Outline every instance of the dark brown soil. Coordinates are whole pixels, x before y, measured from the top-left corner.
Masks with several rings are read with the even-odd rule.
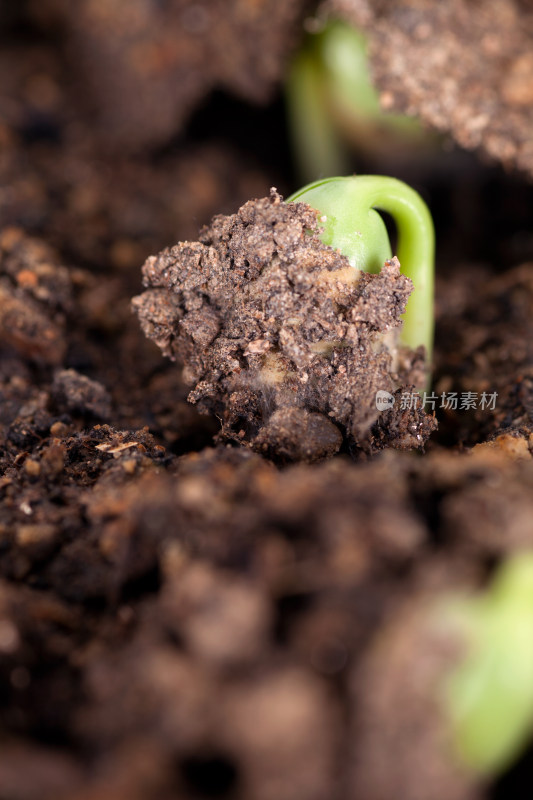
[[[344,259],[305,233],[317,221],[304,206],[288,207],[268,191],[280,169],[277,151],[263,161],[249,149],[206,136],[200,140],[179,127],[215,80],[258,100],[279,74],[303,5],[235,1],[223,27],[233,71],[222,72],[220,47],[203,70],[165,63],[154,109],[166,104],[163,123],[147,114],[145,74],[130,84],[132,12],[147,14],[152,4],[83,2],[74,17],[69,3],[46,1],[1,11],[0,128],[0,800],[393,800],[399,793],[408,800],[502,800],[499,780],[480,780],[466,769],[454,749],[438,692],[462,654],[462,642],[434,616],[437,603],[450,593],[481,588],[504,556],[533,546],[533,478],[532,265],[463,265],[461,253],[441,264],[433,389],[439,427],[420,452],[412,427],[427,440],[434,418],[419,409],[379,413],[367,403],[377,386],[398,394],[415,379],[411,354],[395,372],[375,347],[384,328],[396,323],[410,288],[393,260],[379,276],[362,275],[356,284],[316,282],[317,263],[327,278],[345,267]],[[220,20],[222,3],[153,3],[153,27],[138,33],[143,47],[172,35],[178,15]],[[348,322],[355,323],[366,360],[351,345],[331,359],[309,357],[311,344],[349,339]],[[439,397],[453,393],[497,393],[495,408],[442,408]],[[284,362],[268,405],[255,380],[269,349]],[[81,121],[90,97],[99,102],[101,131],[125,149],[110,153]],[[505,797],[518,797],[518,777],[531,794],[528,755],[504,777]],[[178,363],[168,360],[145,336],[130,303],[135,294],[143,325]],[[499,245],[496,224],[477,232],[484,252]],[[203,287],[186,283],[189,266],[205,270]],[[96,75],[113,73],[113,57],[123,66],[105,86]],[[71,79],[86,87],[87,95],[73,101]],[[287,318],[301,314],[306,324],[289,331]],[[158,140],[167,145],[156,153],[140,145]],[[278,288],[260,285],[265,268]],[[200,35],[208,53],[212,24]],[[245,395],[232,407],[237,382]],[[348,404],[330,398],[332,384]],[[187,72],[195,78],[187,88],[179,77]],[[142,262],[148,291],[140,295]],[[137,108],[127,99],[139,87]],[[271,315],[255,313],[271,302]]]

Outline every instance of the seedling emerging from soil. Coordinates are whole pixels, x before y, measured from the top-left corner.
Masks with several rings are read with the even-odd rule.
[[[354,269],[345,255],[319,239],[316,209],[305,203],[285,203],[274,188],[268,197],[250,201],[229,217],[218,215],[200,234],[200,242],[183,242],[148,259],[142,270],[147,291],[133,301],[146,335],[155,340],[165,354],[180,362],[184,381],[192,387],[188,397],[202,412],[216,415],[221,421],[220,439],[241,443],[280,461],[313,461],[332,456],[346,443],[369,452],[391,445],[405,449],[421,447],[435,426],[434,420],[420,408],[412,408],[407,416],[399,404],[384,415],[375,401],[381,391],[391,396],[423,379],[423,353],[407,350],[401,357],[389,341],[401,328],[401,321],[413,284],[400,270],[398,258],[384,263],[388,253],[386,232],[378,214],[364,222],[376,244],[367,250],[375,259],[377,275]],[[336,181],[350,192],[352,179]],[[353,263],[366,262],[364,251]]]
[[[385,224],[377,209],[390,214],[396,224],[398,236],[397,253],[403,274],[411,279],[414,287],[404,315],[400,343],[414,349],[424,345],[428,365],[431,360],[434,324],[433,298],[434,284],[434,231],[431,216],[426,205],[418,194],[406,184],[394,178],[370,175],[330,178],[311,183],[288,198],[288,202],[304,202],[318,211],[320,225],[323,229],[321,240],[346,256],[354,268],[374,273],[379,272],[384,262],[392,256],[390,241]]]
[[[464,762],[477,772],[489,776],[505,769],[519,756],[533,730],[533,553],[525,553],[511,558],[501,567],[489,589],[479,597],[458,603],[453,612],[458,625],[463,629],[469,648],[465,660],[452,676],[447,687],[447,706],[451,714],[455,743]]]

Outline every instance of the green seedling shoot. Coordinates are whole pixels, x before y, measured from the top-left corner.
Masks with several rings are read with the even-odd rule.
[[[378,209],[391,215],[396,225],[398,237],[397,253],[403,273],[412,280],[414,287],[404,315],[400,343],[414,349],[422,345],[425,349],[428,366],[431,361],[434,325],[433,295],[434,289],[434,228],[428,208],[417,192],[401,181],[390,177],[370,175],[330,178],[315,182],[301,189],[288,198],[288,202],[304,202],[317,210],[322,241],[344,254],[354,268],[375,273],[379,272],[385,260],[392,258],[391,245],[385,224]]]
[[[454,744],[461,760],[475,772],[490,777],[509,767],[525,747],[533,732],[533,553],[528,552],[509,558],[498,571],[490,587],[482,594],[474,598],[456,602],[450,610],[454,622],[463,633],[463,638],[469,645],[464,660],[448,680],[445,695],[445,704],[450,716]]]
[[[338,174],[350,170],[350,151],[353,147],[356,152],[371,154],[378,159],[387,151],[416,152],[433,147],[434,138],[425,133],[416,119],[381,110],[378,93],[372,83],[368,61],[366,40],[362,33],[344,22],[333,20],[322,26],[316,32],[308,34],[289,67],[285,88],[289,124],[296,164],[302,179],[308,181],[327,175]]]

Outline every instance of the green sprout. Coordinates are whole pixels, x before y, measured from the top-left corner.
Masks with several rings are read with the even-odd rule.
[[[285,89],[289,124],[297,167],[303,180],[312,180],[325,175],[341,174],[349,169],[350,159],[348,150],[350,145],[366,152],[377,153],[392,149],[409,151],[432,146],[434,138],[426,133],[415,118],[383,111],[380,106],[379,95],[372,84],[368,61],[366,40],[362,33],[344,22],[335,20],[329,22],[317,32],[308,34],[289,67]]]
[[[478,774],[489,776],[502,772],[520,755],[533,731],[533,553],[524,553],[509,558],[499,569],[490,587],[480,596],[455,602],[451,611],[456,624],[462,629],[469,648],[464,660],[448,680],[446,687],[446,702],[457,752],[463,762]]]
[[[378,209],[391,215],[396,225],[398,237],[397,253],[403,274],[411,279],[414,287],[404,315],[400,343],[414,349],[422,345],[425,349],[427,364],[431,363],[434,323],[433,299],[434,271],[434,228],[429,210],[417,192],[401,181],[390,177],[370,175],[330,178],[310,184],[290,196],[287,202],[304,202],[317,210],[322,241],[345,255],[354,268],[374,273],[379,272],[385,260],[392,258],[391,246],[385,224]]]

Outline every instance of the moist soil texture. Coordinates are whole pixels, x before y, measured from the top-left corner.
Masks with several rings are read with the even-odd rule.
[[[438,608],[446,599],[481,591],[507,557],[533,547],[533,254],[528,175],[509,175],[450,144],[416,180],[433,211],[437,233],[437,330],[432,385],[424,407],[401,402],[425,382],[423,354],[397,346],[400,319],[412,287],[394,257],[377,274],[358,273],[319,240],[317,214],[304,204],[285,204],[294,187],[278,85],[312,3],[28,1],[0,8],[0,800],[504,800],[532,796],[533,750],[527,742],[502,774],[479,775],[465,763],[453,735],[443,692],[466,644],[459,632],[439,619]],[[353,2],[337,9],[369,26],[376,14],[375,38],[398,35],[391,52],[415,57],[402,40],[408,23],[440,25],[444,42],[455,44],[452,33],[441,27],[444,6],[412,3],[400,26],[388,3]],[[515,147],[510,157],[484,144],[495,159],[530,166],[519,138],[524,112],[507,118]],[[459,81],[464,91],[457,113],[469,115],[469,98],[480,95],[468,74]],[[469,212],[454,183],[465,169],[471,179]],[[380,389],[394,398],[390,408],[377,409],[374,397]],[[516,3],[500,3],[512,31]],[[517,104],[524,95],[509,88],[506,101]],[[512,195],[518,223],[510,221],[507,200]],[[509,65],[518,82],[525,67]],[[409,69],[423,75],[424,59]]]

